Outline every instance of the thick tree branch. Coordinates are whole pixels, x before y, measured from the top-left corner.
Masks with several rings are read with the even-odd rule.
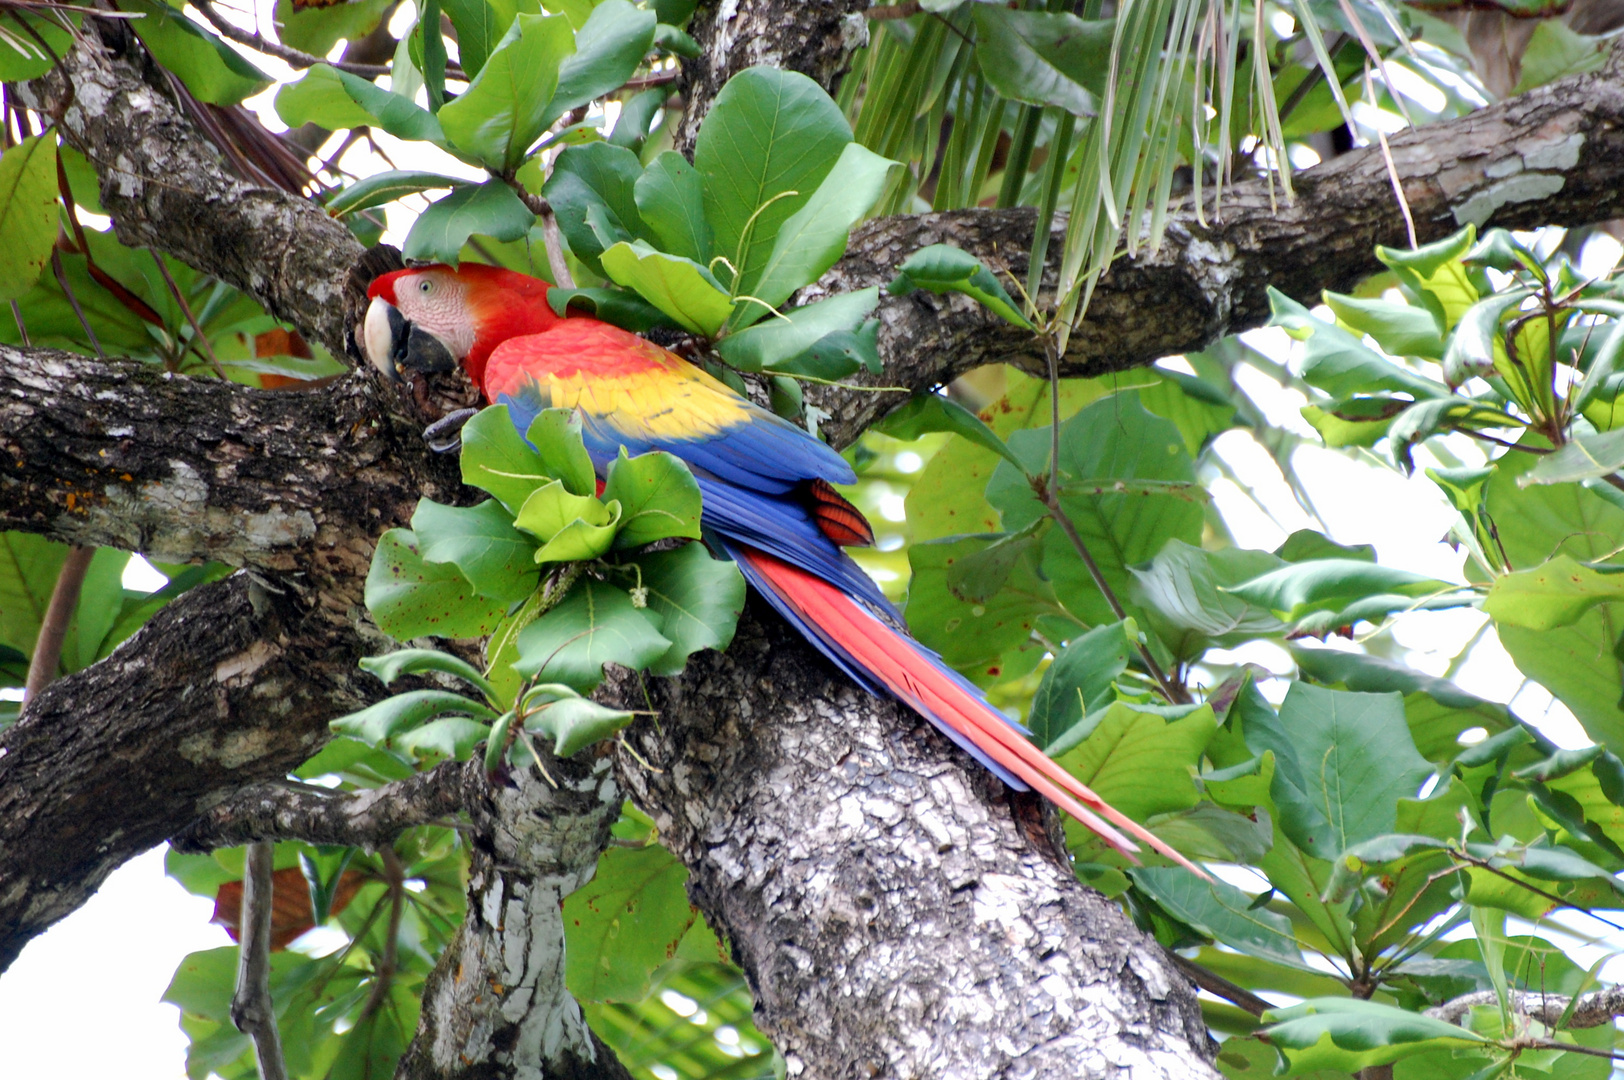
[[[287,774],[324,742],[330,716],[366,704],[376,693],[377,681],[356,668],[362,641],[314,590],[296,592],[286,577],[277,585],[242,572],[222,582],[199,587],[167,606],[107,660],[50,684],[0,736],[0,971],[6,968],[29,939],[83,903],[116,866],[161,841],[244,786]]]
[[[1044,828],[1044,813],[1031,797],[1011,794],[913,712],[856,690],[761,604],[750,605],[727,654],[697,654],[679,678],[648,681],[659,721],[636,724],[629,736],[643,760],[623,752],[619,769],[636,802],[655,817],[662,841],[690,866],[690,894],[714,925],[725,931],[756,997],[756,1020],[797,1072],[821,1076],[926,1076],[1207,1077],[1206,1036],[1191,987],[1114,904],[1077,883]],[[615,679],[611,694],[625,706],[646,707],[638,678]]]
[[[168,842],[182,852],[201,853],[260,840],[297,840],[320,845],[355,846],[374,851],[408,828],[437,823],[460,812],[470,773],[481,771],[478,762],[446,762],[428,771],[375,788],[346,793],[273,782],[247,787],[209,810]]]
[[[383,529],[407,519],[421,494],[453,502],[461,488],[455,461],[427,452],[416,421],[399,416],[400,400],[364,373],[311,392],[265,392],[215,380],[171,377],[155,367],[131,361],[103,362],[72,353],[0,346],[0,529],[20,529],[79,544],[113,546],[176,562],[212,559],[344,581],[344,592],[357,599],[375,538]]]
[[[345,354],[343,313],[339,303],[348,270],[364,250],[345,227],[313,203],[280,190],[248,183],[229,173],[218,152],[177,109],[159,78],[143,79],[143,56],[125,28],[97,23],[63,57],[65,68],[15,89],[23,103],[55,118],[66,142],[85,154],[99,172],[101,200],[121,241],[133,247],[153,246],[252,295],[277,317],[288,321],[341,357]]]
[[[1598,1027],[1624,1015],[1624,986],[1615,986],[1606,989],[1582,995],[1564,1027],[1577,1029]],[[1510,1007],[1515,1014],[1533,1019],[1548,1027],[1555,1027],[1560,1021],[1573,999],[1569,996],[1527,991],[1513,991],[1510,995]],[[1427,1016],[1462,1025],[1472,1007],[1498,1007],[1499,1000],[1495,991],[1480,991],[1459,997],[1426,1011]]]
[[[1297,176],[1297,201],[1279,204],[1263,181],[1236,185],[1203,226],[1189,205],[1170,214],[1166,243],[1156,254],[1120,259],[1100,281],[1085,322],[1072,337],[1061,370],[1067,376],[1095,375],[1147,364],[1162,356],[1201,349],[1223,336],[1262,325],[1269,317],[1268,288],[1313,304],[1322,289],[1345,290],[1381,267],[1372,254],[1375,244],[1407,246],[1405,225],[1378,147],[1340,156]],[[1616,49],[1607,68],[1569,78],[1475,112],[1391,138],[1390,145],[1422,242],[1435,240],[1470,222],[1485,227],[1580,226],[1624,215],[1624,52]],[[1043,352],[1033,337],[1008,326],[964,297],[918,292],[903,298],[885,297],[878,312],[884,373],[854,381],[921,388],[938,385],[983,364],[1007,361],[1040,376],[1046,374]],[[1036,213],[1030,209],[976,210],[889,217],[867,223],[854,234],[846,256],[803,300],[888,283],[909,254],[931,243],[953,243],[1024,278]],[[823,430],[839,446],[898,403],[902,395],[863,393],[811,385],[806,399],[834,415]],[[1055,224],[1045,285],[1052,291],[1064,221]]]

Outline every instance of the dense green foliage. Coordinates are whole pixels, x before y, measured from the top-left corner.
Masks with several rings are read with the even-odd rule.
[[[1136,867],[1068,822],[1077,876],[1121,903],[1158,940],[1275,1008],[1264,1016],[1204,999],[1226,1076],[1337,1075],[1391,1062],[1398,1077],[1606,1076],[1616,1038],[1613,1026],[1549,1029],[1507,1010],[1512,989],[1575,995],[1600,983],[1563,950],[1617,908],[1624,860],[1624,433],[1624,300],[1612,275],[1589,279],[1547,238],[1468,229],[1429,247],[1379,251],[1388,271],[1314,309],[1277,294],[1273,322],[1296,342],[1287,358],[1232,339],[1176,363],[1100,379],[1051,382],[1002,369],[911,400],[849,452],[882,542],[862,559],[895,593],[915,634],[1025,722],[1044,751],[1186,855],[1219,869],[1213,884],[1153,857]],[[911,254],[889,290],[963,294],[1058,353],[1095,274],[1119,249],[1154,244],[1174,182],[1198,193],[1277,164],[1280,184],[1308,138],[1351,121],[1350,101],[1403,110],[1364,50],[1432,86],[1439,108],[1407,107],[1418,121],[1468,109],[1462,44],[1446,24],[1382,1],[1272,5],[1172,0],[1117,7],[927,1],[913,18],[879,21],[833,99],[804,75],[752,67],[730,81],[706,118],[690,161],[671,149],[666,79],[694,49],[682,0],[421,0],[399,32],[392,75],[376,82],[322,63],[275,89],[275,111],[286,124],[384,131],[417,153],[407,166],[314,183],[328,211],[374,242],[388,206],[421,207],[402,245],[408,258],[490,261],[575,284],[552,299],[631,328],[683,331],[708,370],[736,387],[760,373],[780,414],[817,428],[799,387],[878,371],[876,288],[795,306],[796,293],[840,259],[855,224],[876,213],[992,205],[1070,209],[1058,297],[946,245]],[[683,463],[660,453],[616,461],[600,494],[571,415],[543,412],[522,439],[496,406],[463,429],[462,478],[489,498],[467,507],[420,502],[410,526],[380,536],[365,597],[376,623],[404,647],[365,664],[385,685],[409,674],[432,680],[334,723],[339,736],[296,774],[350,791],[378,786],[444,760],[480,754],[493,774],[611,740],[633,716],[587,699],[610,661],[657,677],[730,640],[745,586],[699,539],[699,492]],[[0,164],[0,299],[15,301],[0,340],[133,356],[177,373],[276,387],[341,370],[242,294],[166,257],[128,249],[82,216],[101,214],[91,164],[50,134],[11,124]],[[421,984],[461,917],[467,851],[454,828],[423,827],[381,855],[278,844],[278,883],[309,891],[311,938],[275,958],[273,987],[295,1075],[341,1078],[387,1075],[415,1029]],[[775,1067],[739,972],[686,898],[683,868],[630,806],[594,881],[568,901],[569,988],[636,1076],[767,1076]],[[1228,468],[1218,440],[1253,437],[1295,485],[1304,427],[1271,421],[1248,387],[1259,373],[1298,394],[1318,440],[1369,470],[1422,471],[1453,509],[1462,576],[1423,574],[1305,529],[1270,551],[1238,547],[1210,492]],[[1392,628],[1438,610],[1479,611],[1519,668],[1573,712],[1594,745],[1562,750],[1508,709],[1407,664]],[[178,7],[124,0],[145,46],[200,101],[227,107],[273,82]],[[164,566],[170,585],[150,595],[123,588],[126,552],[97,553],[59,667],[64,675],[102,658],[168,599],[225,568]],[[253,1054],[229,1018],[235,948],[189,956],[167,995],[184,1010],[191,1076],[252,1076]],[[20,686],[64,549],[24,533],[0,535],[0,687]],[[365,35],[394,8],[378,0],[304,9],[277,5],[281,41],[318,55]],[[69,39],[56,12],[0,20],[0,80],[32,78]],[[1544,25],[1524,61],[1526,86],[1598,63],[1597,43]],[[242,851],[169,858],[172,876],[205,897],[242,877]],[[1496,996],[1456,1027],[1422,1011],[1478,989]],[[441,648],[433,637],[481,642],[483,665]],[[538,198],[554,213],[565,249],[547,252]],[[1245,663],[1274,649],[1289,671]]]

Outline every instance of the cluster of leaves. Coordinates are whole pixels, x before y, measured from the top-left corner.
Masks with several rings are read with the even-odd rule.
[[[1221,543],[1191,458],[1238,421],[1234,388],[1169,370],[1055,384],[1011,376],[1005,394],[976,417],[942,397],[920,397],[879,425],[892,437],[952,432],[911,484],[907,617],[915,633],[1001,700],[1022,708],[1034,740],[1085,783],[1191,858],[1247,870],[1208,884],[1178,866],[1130,866],[1077,824],[1066,827],[1079,877],[1123,901],[1141,924],[1212,972],[1254,993],[1308,1000],[1261,1016],[1209,1004],[1208,1021],[1230,1035],[1219,1063],[1228,1076],[1351,1071],[1396,1062],[1400,1077],[1496,1075],[1515,1062],[1564,1075],[1605,1075],[1614,1029],[1533,1030],[1505,1005],[1517,987],[1572,993],[1596,984],[1544,937],[1507,935],[1507,917],[1538,923],[1557,910],[1624,908],[1624,771],[1616,754],[1623,718],[1610,557],[1623,534],[1607,426],[1619,341],[1611,281],[1585,281],[1562,262],[1548,268],[1509,235],[1464,232],[1428,249],[1381,253],[1400,298],[1326,296],[1335,326],[1277,294],[1276,321],[1304,342],[1300,379],[1318,397],[1303,412],[1330,441],[1349,429],[1388,443],[1393,469],[1407,468],[1418,441],[1452,430],[1495,433],[1499,444],[1526,447],[1475,470],[1429,470],[1462,514],[1456,532],[1480,573],[1464,585],[1377,563],[1374,551],[1300,531],[1271,553]],[[1480,606],[1520,665],[1575,710],[1598,746],[1562,751],[1506,711],[1445,681],[1369,654],[1307,645],[1309,639],[1381,626],[1413,610]],[[993,277],[960,251],[919,252],[893,285],[966,292],[1018,325],[1030,326]],[[1297,669],[1277,706],[1259,693],[1257,668],[1226,668],[1208,654],[1269,640],[1288,650]],[[1473,1012],[1464,1028],[1417,1014],[1474,990],[1496,990],[1502,1005]],[[1216,674],[1202,690],[1190,684],[1195,670]]]
[[[487,639],[485,672],[451,654],[428,649],[401,650],[364,663],[387,684],[404,675],[433,671],[458,677],[481,693],[481,700],[441,689],[410,690],[333,723],[336,731],[425,763],[468,756],[479,742],[488,743],[487,767],[498,769],[506,752],[526,753],[540,764],[528,736],[545,734],[564,758],[624,727],[633,714],[605,708],[581,696],[599,685],[607,662],[657,674],[674,674],[699,649],[726,647],[744,600],[744,581],[734,565],[712,559],[701,542],[641,551],[662,541],[697,540],[700,534],[700,492],[684,462],[657,451],[611,461],[601,492],[572,410],[544,410],[521,438],[505,405],[495,405],[473,418],[463,429],[462,475],[465,482],[494,496],[472,507],[452,507],[421,499],[408,529],[391,529],[379,540],[366,586],[366,601],[381,629],[402,641],[426,636]]]

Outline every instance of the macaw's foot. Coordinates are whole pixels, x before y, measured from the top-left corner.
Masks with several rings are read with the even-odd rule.
[[[426,427],[423,433],[424,439],[432,450],[441,454],[458,450],[461,445],[460,433],[463,426],[479,411],[472,408],[464,408],[453,411]]]

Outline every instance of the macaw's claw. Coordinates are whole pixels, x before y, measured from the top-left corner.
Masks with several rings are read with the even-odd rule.
[[[461,445],[460,430],[479,411],[472,408],[464,408],[453,411],[426,427],[423,433],[423,437],[432,450],[438,453],[445,453],[458,450]]]

